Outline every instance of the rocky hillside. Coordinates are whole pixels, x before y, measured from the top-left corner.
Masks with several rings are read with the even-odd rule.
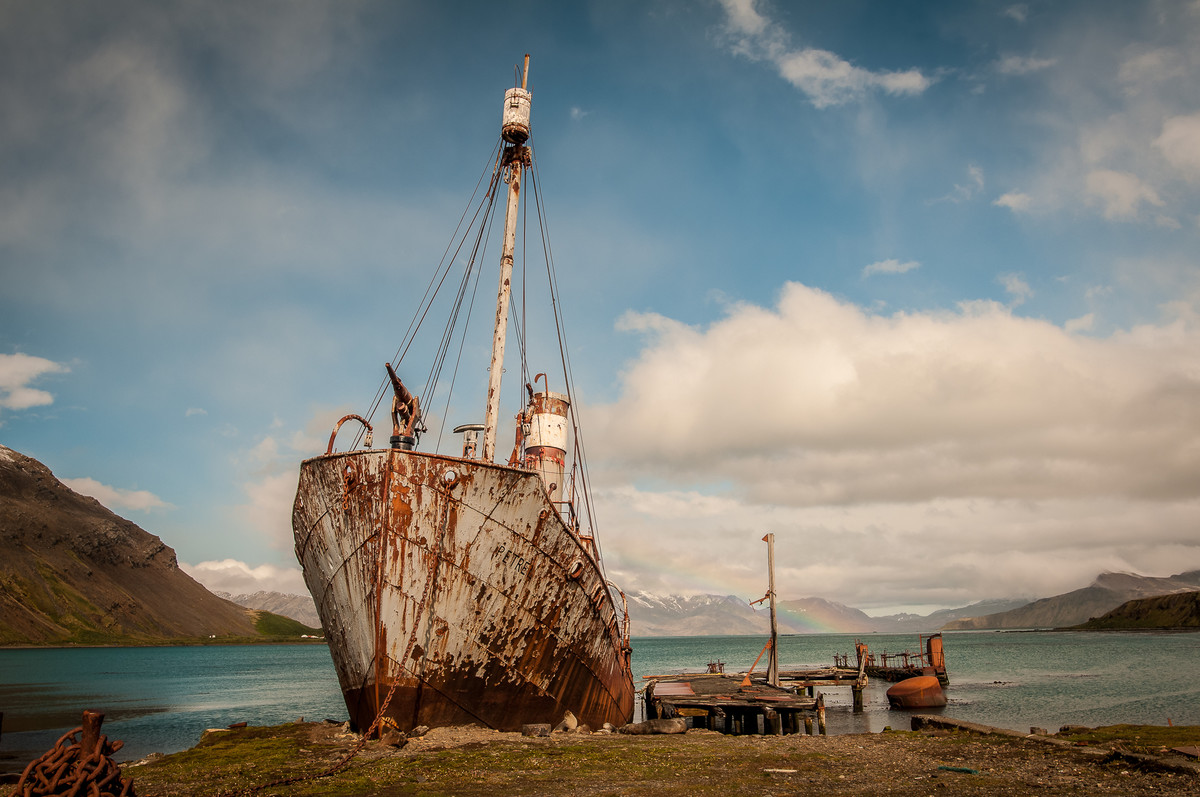
[[[946,630],[1045,628],[1075,626],[1105,614],[1130,600],[1193,591],[1200,587],[1200,571],[1192,571],[1165,578],[1149,577],[1125,573],[1103,573],[1088,587],[1060,595],[1035,601],[1014,610],[951,622],[944,626]]]
[[[1192,591],[1130,601],[1098,618],[1093,618],[1076,628],[1087,630],[1132,629],[1200,629],[1200,591]]]
[[[215,635],[255,636],[256,615],[217,597],[179,569],[174,551],[158,538],[108,510],[94,499],[68,489],[40,462],[0,445],[0,644],[39,643],[133,643]]]

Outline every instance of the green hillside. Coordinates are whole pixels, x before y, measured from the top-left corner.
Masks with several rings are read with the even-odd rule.
[[[1092,619],[1074,628],[1086,630],[1131,629],[1173,629],[1200,628],[1200,591],[1194,591],[1160,596],[1129,601],[1100,617]]]
[[[321,629],[308,627],[300,622],[284,616],[261,610],[255,612],[255,630],[263,636],[276,637],[297,637],[304,635],[319,637],[324,635]]]

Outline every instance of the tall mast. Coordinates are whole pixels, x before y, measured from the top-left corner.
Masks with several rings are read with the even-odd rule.
[[[768,533],[762,538],[768,544],[768,569],[769,573],[768,590],[771,632],[768,664],[767,681],[769,685],[778,687],[778,634],[776,610],[776,604],[774,554],[774,533]]]
[[[529,149],[523,145],[529,136],[530,94],[527,89],[529,57],[526,53],[520,87],[506,91],[502,131],[502,136],[506,142],[501,158],[501,169],[508,169],[508,191],[496,313],[490,368],[482,457],[485,462],[494,459],[505,346],[517,224],[523,167],[529,163]]]

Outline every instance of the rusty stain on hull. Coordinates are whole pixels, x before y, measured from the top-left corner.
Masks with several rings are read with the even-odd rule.
[[[567,709],[592,727],[631,720],[634,696],[627,641],[601,570],[583,542],[563,523],[537,473],[473,460],[392,449],[359,451],[317,457],[303,462],[293,516],[297,556],[317,605],[352,721],[361,729],[369,729],[390,692],[385,723],[399,729],[475,722],[501,730],[516,730],[528,722],[557,722]]]

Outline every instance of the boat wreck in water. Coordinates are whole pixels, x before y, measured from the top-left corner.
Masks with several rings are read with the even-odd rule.
[[[627,612],[618,613],[595,538],[580,436],[571,407],[569,359],[563,354],[565,393],[552,392],[545,373],[528,378],[523,348],[530,331],[521,329],[523,390],[513,454],[503,465],[494,461],[522,182],[535,176],[529,137],[528,55],[517,87],[506,91],[501,139],[479,211],[480,231],[465,233],[457,250],[471,253],[450,314],[464,331],[475,265],[497,195],[506,193],[500,272],[484,424],[461,424],[461,456],[417,450],[425,419],[447,353],[453,350],[455,324],[448,324],[438,346],[430,378],[419,393],[410,392],[398,375],[413,338],[403,344],[375,403],[390,389],[393,430],[389,448],[373,449],[370,416],[347,415],[334,428],[325,454],[303,461],[293,513],[296,553],[320,615],[352,723],[369,735],[387,726],[406,732],[414,727],[477,723],[500,730],[516,730],[528,723],[556,722],[567,710],[592,727],[629,722],[634,708]],[[450,268],[442,263],[409,331],[415,336]],[[341,425],[355,420],[363,448],[335,454],[334,446]],[[552,295],[554,325],[561,341],[558,295]],[[547,269],[550,290],[556,287],[551,267]]]

